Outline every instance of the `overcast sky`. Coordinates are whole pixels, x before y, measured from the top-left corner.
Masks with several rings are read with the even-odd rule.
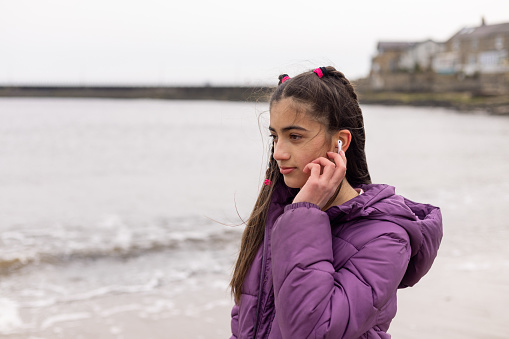
[[[488,0],[478,1],[450,0],[404,1],[395,0],[277,1],[189,0],[185,1],[165,0],[0,0],[0,84],[31,84],[35,83],[66,84],[126,84],[181,85],[274,84],[279,73],[293,74],[317,66],[334,65],[352,79],[367,75],[378,40],[418,41],[430,38],[439,41],[444,41],[464,26],[478,26],[483,15],[488,24],[509,22],[509,0]]]

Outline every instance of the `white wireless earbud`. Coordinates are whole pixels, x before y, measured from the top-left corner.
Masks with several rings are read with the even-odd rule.
[[[338,140],[338,152],[339,154],[342,148],[342,141],[340,140]]]

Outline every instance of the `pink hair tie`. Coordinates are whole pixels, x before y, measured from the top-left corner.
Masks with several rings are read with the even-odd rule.
[[[264,186],[269,186],[273,183],[268,179],[265,179],[264,184]]]
[[[317,74],[319,78],[321,78],[328,73],[327,72],[327,71],[325,67],[319,67],[321,68],[316,68],[316,69],[312,71]]]
[[[284,76],[281,81],[281,83],[283,83],[288,80],[291,79],[289,76]]]

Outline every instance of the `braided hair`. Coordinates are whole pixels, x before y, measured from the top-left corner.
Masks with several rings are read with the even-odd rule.
[[[365,151],[365,133],[362,112],[358,102],[358,97],[352,85],[343,73],[330,66],[303,73],[279,85],[275,90],[270,101],[270,105],[284,98],[290,98],[299,103],[306,105],[308,114],[317,121],[323,124],[331,134],[343,129],[349,130],[352,135],[352,140],[346,154],[348,160],[346,177],[349,183],[354,186],[372,183],[367,165]]]

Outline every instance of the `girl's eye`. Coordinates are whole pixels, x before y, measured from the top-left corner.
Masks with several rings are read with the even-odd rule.
[[[298,140],[302,138],[302,136],[295,134],[291,134],[290,137],[291,138],[289,139]]]
[[[271,134],[268,136],[273,139],[275,141],[277,141],[277,135]]]

